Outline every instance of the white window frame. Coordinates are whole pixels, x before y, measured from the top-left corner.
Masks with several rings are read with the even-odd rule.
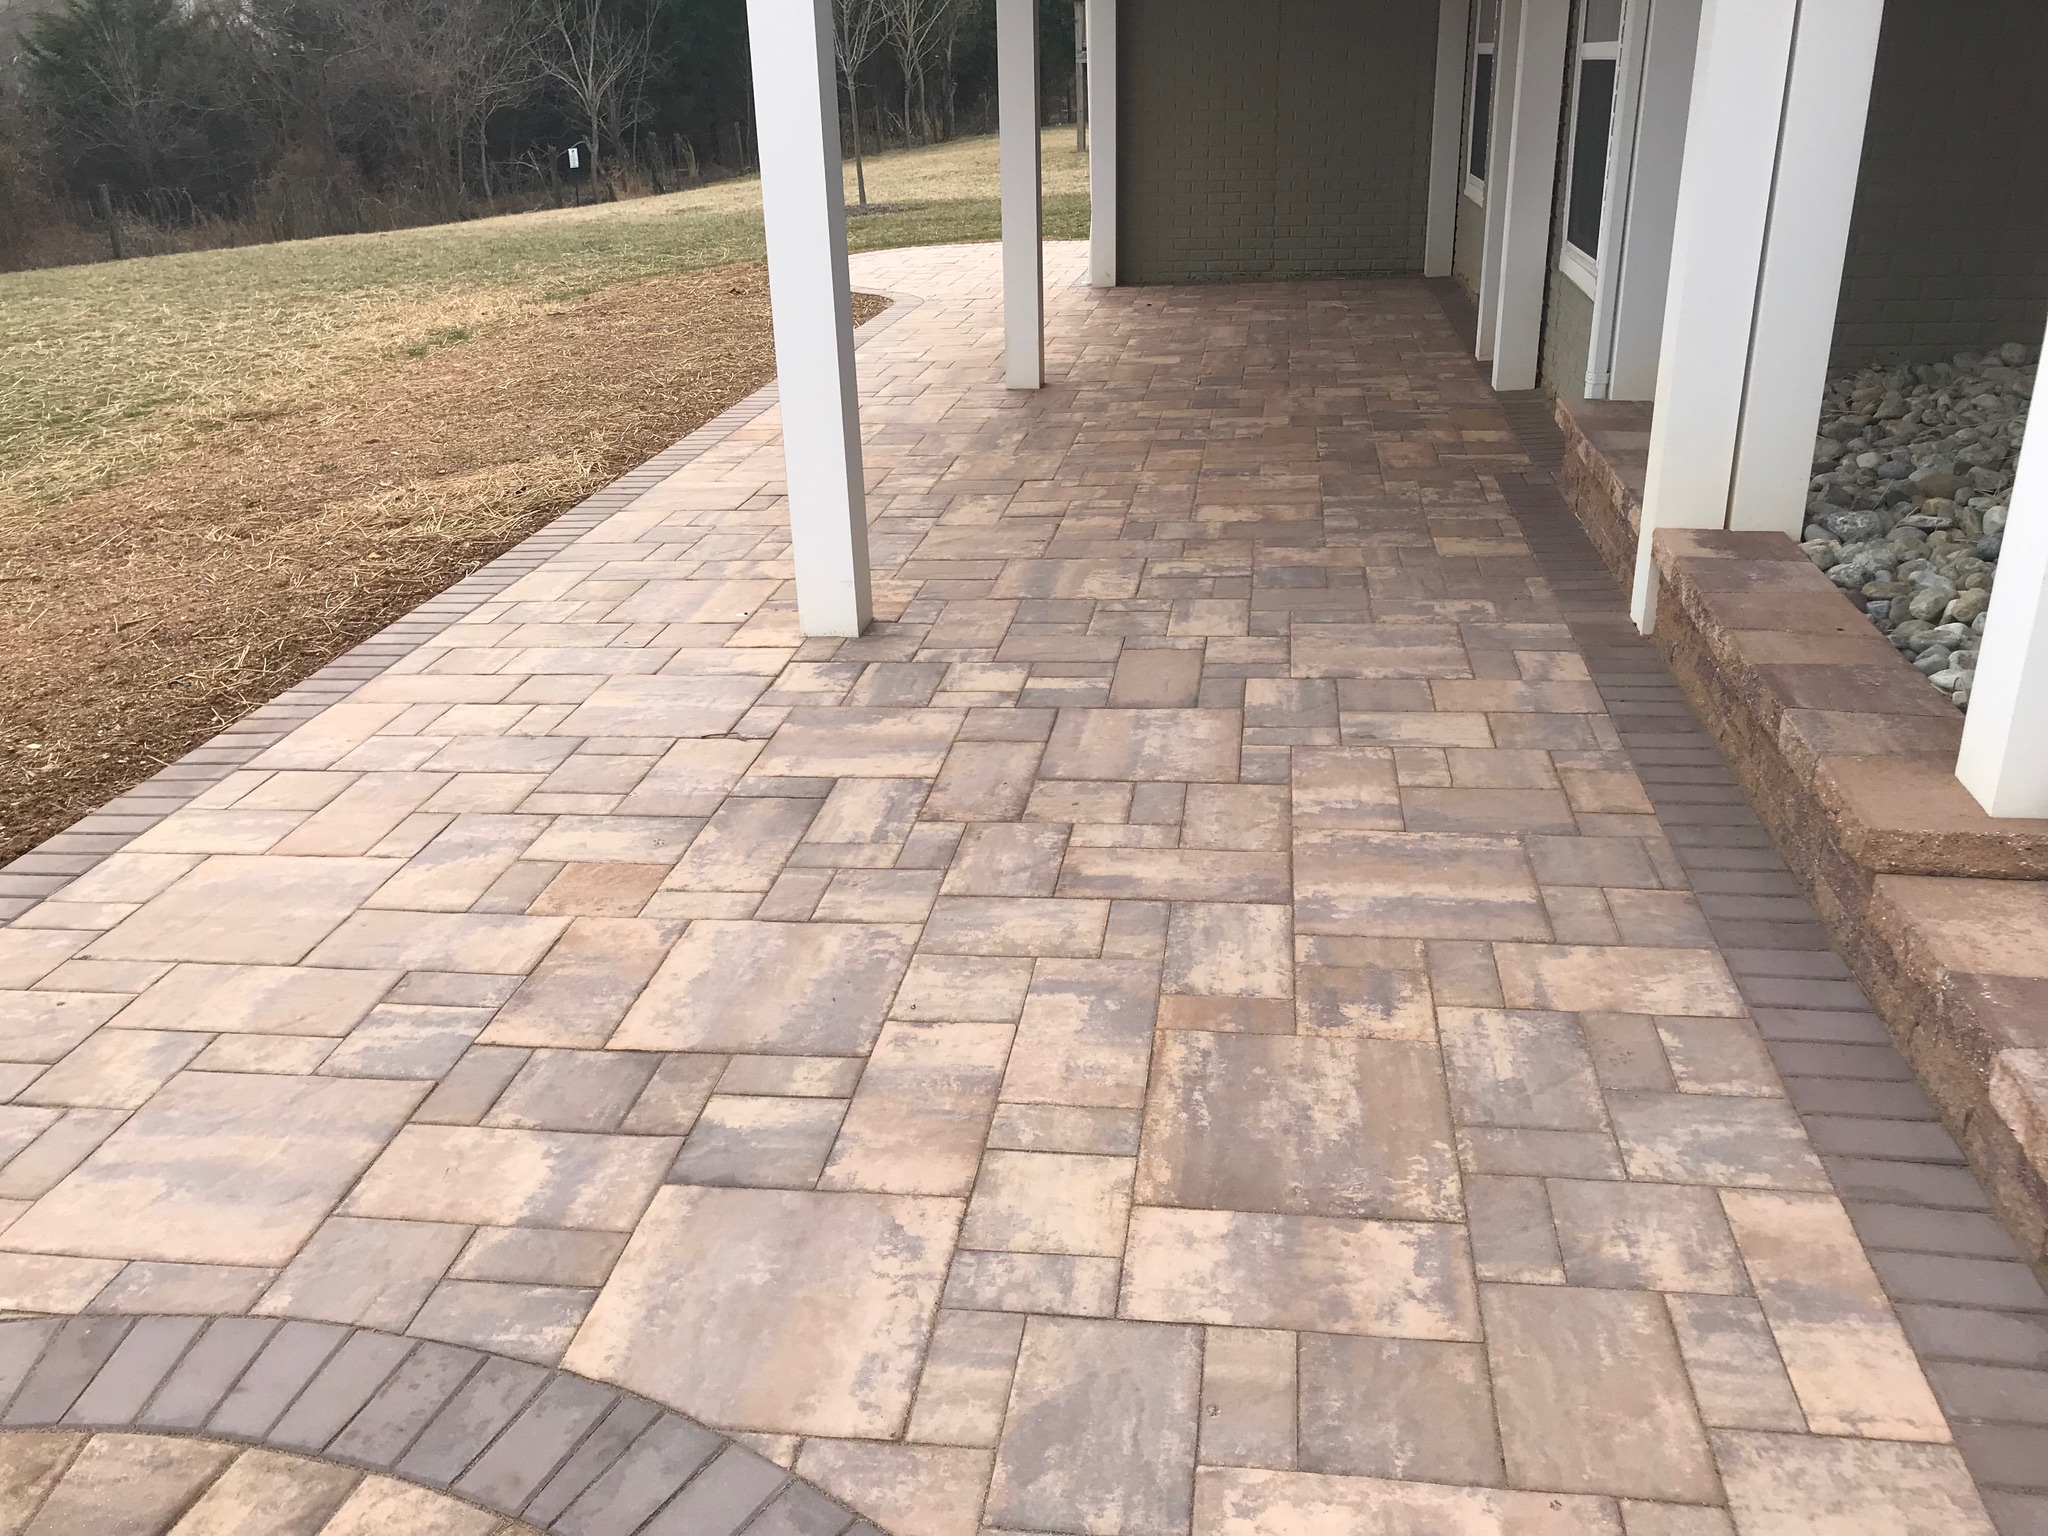
[[[1501,10],[1507,0],[1473,0],[1471,23],[1473,43],[1468,69],[1467,94],[1461,164],[1463,195],[1483,207],[1486,201],[1486,178],[1471,173],[1470,166],[1476,144],[1476,117],[1478,102],[1479,58],[1484,56],[1495,60],[1489,94],[1488,150],[1493,129],[1497,123],[1500,92],[1498,43],[1501,23]],[[1484,39],[1483,20],[1490,5],[1493,17],[1493,39]]]
[[[1600,274],[1599,252],[1585,252],[1571,243],[1569,229],[1577,155],[1577,130],[1584,73],[1583,65],[1589,61],[1613,61],[1616,71],[1615,99],[1610,108],[1607,154],[1602,164],[1602,196],[1601,225],[1603,243],[1612,209],[1614,151],[1624,92],[1622,88],[1624,40],[1629,36],[1631,13],[1639,7],[1624,3],[1617,37],[1613,41],[1588,43],[1583,36],[1590,9],[1582,5],[1577,20],[1571,64],[1571,89],[1566,121],[1572,130],[1564,146],[1564,236],[1560,239],[1558,270],[1592,299],[1598,301]]]

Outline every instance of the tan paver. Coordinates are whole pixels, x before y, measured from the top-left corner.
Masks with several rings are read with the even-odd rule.
[[[234,1313],[379,1327],[507,1356],[493,1372],[562,1364],[751,1439],[734,1490],[793,1467],[897,1536],[1267,1536],[1278,1530],[1372,1536],[1751,1536],[1842,1528],[1916,1536],[1989,1530],[1947,1420],[1775,1066],[1749,968],[1715,939],[1732,897],[1678,859],[1616,728],[1631,700],[1595,680],[1602,633],[1548,585],[1503,489],[1527,464],[1427,289],[1407,280],[1145,292],[1087,290],[1077,247],[1050,248],[1050,390],[1001,388],[996,253],[957,246],[856,257],[856,281],[913,296],[861,350],[877,622],[854,641],[797,634],[776,411],[749,408],[701,438],[703,451],[464,613],[0,936],[0,1309]],[[226,1507],[266,1470],[172,1441],[162,1484]],[[415,1491],[375,1477],[340,1491],[330,1532],[426,1522]]]

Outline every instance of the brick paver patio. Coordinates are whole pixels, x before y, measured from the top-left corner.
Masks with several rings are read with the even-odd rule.
[[[737,412],[702,452],[193,799],[0,930],[1,1309],[123,1321],[0,1324],[6,1423],[96,1426],[161,1424],[162,1393],[201,1403],[177,1427],[396,1469],[547,1529],[836,1532],[851,1518],[780,1475],[785,1466],[894,1536],[1330,1533],[1965,1536],[1993,1529],[1943,1409],[1998,1421],[1968,1369],[2024,1376],[2028,1342],[1942,1345],[1990,1326],[2040,1330],[2035,1288],[1661,671],[1570,532],[1423,282],[1090,292],[1075,247],[1052,248],[1051,389],[1027,398],[1000,387],[996,253],[965,247],[858,257],[856,281],[905,296],[862,351],[879,621],[854,642],[796,636],[775,414]],[[473,1494],[483,1465],[518,1465],[517,1497]],[[1980,1461],[2003,1524],[2027,1501]],[[162,1314],[292,1320],[201,1327]]]

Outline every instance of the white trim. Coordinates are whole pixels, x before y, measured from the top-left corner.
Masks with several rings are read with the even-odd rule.
[[[1590,16],[1582,4],[1568,65],[1568,97],[1562,158],[1560,163],[1564,231],[1561,268],[1591,297],[1597,297],[1600,266],[1600,250],[1587,251],[1573,244],[1569,235],[1570,214],[1576,186],[1579,118],[1584,86],[1584,64],[1589,61],[1607,61],[1616,63],[1615,93],[1609,107],[1607,152],[1601,168],[1601,233],[1604,240],[1615,195],[1614,144],[1621,98],[1621,39],[1596,43],[1585,43],[1583,33]],[[1622,21],[1625,37],[1629,8],[1624,5]]]
[[[1558,271],[1598,305],[1600,289],[1599,269],[1595,262],[1567,241],[1560,244]]]
[[[1118,121],[1116,91],[1117,57],[1117,0],[1088,0],[1085,10],[1085,38],[1088,62],[1086,87],[1089,121],[1089,185],[1091,201],[1089,280],[1092,286],[1109,287],[1117,284],[1117,155]]]
[[[845,227],[844,193],[831,0],[747,0],[749,35],[775,44],[752,48],[758,143],[791,536],[800,625],[806,636],[858,636],[871,618],[868,543]]]
[[[1552,208],[1558,168],[1558,130],[1571,11],[1571,0],[1523,0],[1514,63],[1514,109],[1508,123],[1508,152],[1500,254],[1499,307],[1494,329],[1492,385],[1498,391],[1521,391],[1535,388],[1540,358],[1541,325],[1548,274]]]
[[[1448,276],[1452,271],[1459,190],[1461,182],[1469,0],[1439,0],[1439,21],[1429,178],[1428,209],[1423,272],[1428,277]]]
[[[1961,744],[1956,776],[1990,815],[1997,817],[2048,817],[2048,659],[2048,434],[2036,439],[2030,432],[2022,441],[1994,595],[1987,618]]]
[[[1000,186],[1006,381],[1010,388],[1036,390],[1044,383],[1043,229],[1039,92],[1039,41],[1036,0],[997,0]]]
[[[1502,126],[1514,116],[1515,76],[1513,64],[1517,51],[1525,0],[1499,0],[1485,182],[1489,188],[1506,186],[1509,136]],[[1494,357],[1499,312],[1503,237],[1508,198],[1489,194],[1484,198],[1485,217],[1474,354],[1479,360],[1488,361]]]
[[[1759,281],[1748,378],[1730,493],[1729,528],[1781,530],[1797,540],[1804,525],[1813,447],[1825,387],[1863,146],[1885,0],[1800,0],[1779,144],[1772,206]]]
[[[1632,117],[1633,142],[1625,213],[1614,222],[1620,252],[1602,268],[1610,272],[1611,313],[1596,317],[1595,354],[1606,366],[1606,398],[1647,401],[1655,397],[1672,255],[1674,226],[1700,25],[1701,0],[1654,0],[1638,33],[1643,51],[1638,106]]]
[[[1785,0],[1705,0],[1688,114],[1685,155],[1676,206],[1673,249],[1630,613],[1644,634],[1654,627],[1655,576],[1650,550],[1659,527],[1721,528],[1725,525],[1755,305],[1796,12]]]

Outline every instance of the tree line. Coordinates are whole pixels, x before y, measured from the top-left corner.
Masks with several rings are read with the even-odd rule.
[[[745,0],[10,0],[0,0],[0,266],[383,228],[544,204],[663,191],[751,169],[755,149]],[[841,103],[849,153],[932,142],[992,126],[995,56],[992,0],[834,0]],[[1071,0],[1044,0],[1048,106],[1054,117],[1071,108]]]

